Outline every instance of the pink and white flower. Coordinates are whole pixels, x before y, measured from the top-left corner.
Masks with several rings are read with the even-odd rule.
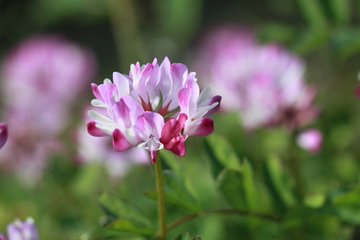
[[[239,113],[244,127],[248,129],[272,125],[282,124],[290,128],[294,128],[306,123],[315,118],[319,111],[311,104],[317,92],[314,88],[307,85],[304,79],[305,66],[301,59],[275,44],[259,45],[251,32],[235,26],[227,26],[222,28],[218,28],[208,33],[198,52],[194,65],[199,69],[198,73],[202,80],[200,83],[215,88],[223,97],[221,107],[223,111],[235,111]]]
[[[95,111],[89,111],[89,115],[95,120],[87,123],[87,128],[90,135],[97,136],[111,135],[113,140],[113,146],[116,151],[124,151],[134,146],[149,150],[153,164],[156,160],[156,151],[165,148],[181,156],[185,154],[184,142],[188,136],[202,136],[210,134],[213,130],[212,120],[207,117],[218,109],[221,97],[217,96],[209,99],[209,88],[200,94],[199,87],[196,82],[195,73],[189,72],[185,65],[178,63],[171,64],[167,56],[159,66],[156,59],[151,63],[141,66],[138,62],[131,65],[129,75],[121,74],[117,72],[113,72],[113,82],[106,78],[100,86],[92,84],[93,92],[96,98],[91,102],[93,106],[107,108],[107,114],[103,115]],[[171,141],[180,141],[179,149],[172,146]]]
[[[297,141],[298,146],[312,153],[316,153],[317,152],[321,149],[322,143],[322,135],[320,131],[316,129],[309,129],[299,134],[296,141]]]
[[[0,234],[0,240],[39,240],[39,238],[36,226],[33,219],[32,218],[28,218],[23,222],[17,219],[12,223],[7,226],[7,233],[8,237],[7,238],[4,234]]]
[[[15,171],[27,182],[32,182],[40,175],[45,165],[47,156],[54,150],[59,148],[60,144],[57,139],[58,135],[65,129],[72,114],[70,112],[73,103],[94,75],[96,68],[95,59],[91,51],[77,45],[58,35],[37,35],[26,39],[7,53],[2,61],[1,72],[1,90],[3,99],[3,118],[7,122],[11,136],[0,153],[0,157],[3,169]]]

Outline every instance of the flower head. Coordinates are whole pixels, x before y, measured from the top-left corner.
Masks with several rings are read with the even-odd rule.
[[[318,113],[318,109],[311,104],[317,92],[311,87],[307,86],[304,80],[304,74],[305,68],[302,60],[275,44],[259,45],[251,32],[234,26],[229,26],[216,29],[208,34],[206,40],[201,45],[195,64],[199,70],[199,74],[202,80],[208,80],[199,83],[205,84],[217,89],[224,97],[222,101],[222,111],[237,111],[241,118],[243,126],[248,129],[252,129],[264,126],[282,124],[290,128],[297,127],[313,119]]]
[[[297,143],[299,146],[300,147],[312,153],[316,153],[317,152],[321,149],[322,143],[322,135],[320,131],[316,129],[309,129],[299,134],[299,136],[297,138]]]
[[[37,231],[36,226],[33,219],[32,218],[28,218],[23,222],[19,221],[21,220],[16,220],[12,223],[8,225],[7,229],[8,239],[4,234],[0,234],[0,240],[39,240],[38,232]]]
[[[47,156],[61,145],[56,138],[66,126],[69,121],[70,112],[73,102],[91,79],[95,73],[96,66],[93,54],[87,49],[77,45],[58,35],[37,35],[26,39],[7,53],[2,61],[1,70],[1,89],[3,100],[3,118],[7,122],[11,136],[0,153],[0,160],[2,167],[17,172],[26,183],[30,183],[40,176],[45,165]]]
[[[217,96],[209,98],[209,89],[205,89],[201,94],[193,71],[189,73],[185,65],[178,63],[171,64],[166,56],[162,63],[158,66],[156,58],[153,62],[140,66],[139,62],[131,65],[129,75],[121,74],[117,72],[113,72],[113,82],[107,78],[99,86],[92,84],[93,93],[96,98],[91,102],[93,106],[106,108],[107,114],[103,115],[96,111],[87,112],[95,120],[86,123],[89,134],[96,136],[112,135],[113,146],[116,151],[124,151],[134,146],[149,150],[152,162],[156,162],[156,151],[164,148],[181,156],[185,154],[184,142],[188,136],[204,136],[210,134],[213,130],[212,120],[207,117],[218,109],[221,97]]]

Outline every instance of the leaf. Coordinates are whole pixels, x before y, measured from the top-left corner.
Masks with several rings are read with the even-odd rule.
[[[134,206],[128,202],[113,194],[107,192],[102,194],[98,200],[100,206],[106,215],[106,216],[101,219],[101,223],[105,228],[135,233],[145,235],[153,235],[155,232],[154,228],[150,220],[138,209]]]
[[[201,240],[201,237],[199,236],[195,236],[191,238],[188,232],[184,233],[178,235],[174,238],[171,240]]]
[[[330,44],[333,50],[338,54],[344,58],[347,58],[353,55],[358,53],[360,50],[360,30],[358,29],[343,29],[339,30],[334,33],[332,38]]]
[[[178,206],[182,207],[191,211],[196,212],[199,210],[199,206],[197,200],[187,189],[182,181],[172,172],[168,170],[164,170],[166,171],[163,171],[164,176],[165,192],[165,201]],[[148,191],[144,193],[145,195],[146,196],[152,199],[157,199],[157,194],[156,190],[151,190],[153,191]]]
[[[303,55],[308,53],[322,46],[326,43],[329,38],[330,34],[329,30],[326,28],[318,28],[314,29],[310,29],[306,30],[299,35],[295,40],[291,47],[293,51],[299,54]]]
[[[219,175],[217,181],[217,183],[218,187],[224,196],[227,201],[234,207],[240,210],[246,210],[249,208],[246,193],[244,186],[244,177],[242,173],[240,171],[236,170],[228,169],[224,169]]]
[[[327,27],[327,22],[325,14],[323,10],[323,8],[318,0],[297,0],[298,3],[302,14],[305,19],[312,28],[317,28],[315,29],[323,28]]]
[[[255,206],[257,198],[256,192],[256,188],[253,177],[252,168],[248,161],[245,158],[241,170],[228,169],[224,169],[219,175],[217,179],[217,183],[218,187],[224,196],[227,201],[234,207],[240,210],[244,210],[253,209]]]
[[[213,169],[213,175],[215,179],[222,169],[226,167],[227,168],[241,170],[241,166],[240,161],[234,150],[232,149],[231,145],[227,140],[220,136],[215,134],[212,134],[205,139],[204,144],[205,150],[211,162]]]
[[[329,7],[335,23],[338,25],[346,25],[350,20],[350,8],[349,10],[350,5],[348,0],[328,0]]]
[[[292,184],[291,185],[292,179],[286,175],[282,167],[279,159],[275,157],[270,157],[265,163],[264,174],[264,178],[265,184],[269,190],[273,200],[276,209],[280,212],[284,212],[288,208],[295,205],[297,202]]]

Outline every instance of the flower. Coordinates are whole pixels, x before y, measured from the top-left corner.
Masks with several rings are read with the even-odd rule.
[[[87,132],[83,125],[82,125],[77,128],[76,132],[75,141],[77,144],[77,155],[76,159],[82,164],[97,163],[105,166],[109,174],[112,179],[117,179],[123,177],[128,169],[133,165],[138,164],[144,165],[149,164],[149,157],[145,149],[134,148],[127,151],[121,152],[117,152],[112,149],[110,144],[102,138],[98,138],[90,136]],[[106,108],[101,108],[96,110],[102,114],[106,114]],[[95,109],[95,107],[86,107],[85,110]],[[86,120],[90,120],[88,115],[82,117]]]
[[[92,100],[91,104],[96,107],[106,108],[108,113],[104,115],[92,110],[87,113],[95,120],[87,122],[87,128],[90,135],[97,136],[112,135],[113,147],[116,151],[124,151],[134,146],[149,150],[152,163],[156,163],[156,151],[164,148],[173,152],[178,155],[183,156],[185,152],[184,142],[188,136],[204,136],[210,134],[213,130],[213,121],[208,117],[218,109],[221,96],[209,97],[210,89],[204,89],[201,94],[193,71],[189,73],[187,67],[180,63],[171,63],[166,56],[159,67],[156,57],[153,62],[140,66],[139,62],[131,65],[129,75],[121,74],[117,72],[113,72],[113,81],[106,79],[98,86],[92,83],[92,89],[96,99]]]
[[[304,124],[315,118],[319,111],[311,104],[316,94],[316,90],[305,83],[304,78],[305,67],[301,59],[275,44],[258,45],[252,32],[233,26],[226,26],[211,31],[203,41],[193,64],[200,70],[199,75],[202,80],[200,83],[217,89],[220,94],[224,96],[221,107],[223,111],[235,111],[239,113],[243,126],[247,129],[254,129],[259,127],[282,124],[291,129],[295,128]]]
[[[7,125],[4,123],[0,123],[0,149],[4,146],[7,140],[8,136],[7,129]]]
[[[317,152],[321,149],[322,141],[322,135],[320,131],[316,129],[309,129],[298,135],[297,140],[296,139],[298,146],[312,153],[316,153]]]
[[[37,231],[36,226],[33,219],[32,218],[28,218],[23,222],[17,219],[12,223],[8,225],[7,229],[8,239],[4,234],[0,234],[0,240],[39,240],[38,232]]]
[[[37,35],[26,39],[7,53],[2,61],[1,72],[2,76],[1,87],[3,107],[3,116],[8,125],[11,136],[0,153],[2,168],[17,172],[21,178],[25,179],[26,183],[34,182],[41,174],[49,154],[60,148],[61,144],[57,139],[58,135],[65,129],[72,115],[70,111],[73,103],[89,82],[95,73],[96,67],[95,59],[91,51],[68,41],[64,37],[57,35]]]

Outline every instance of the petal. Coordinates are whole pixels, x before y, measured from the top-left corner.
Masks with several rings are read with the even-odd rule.
[[[164,146],[165,149],[171,151],[175,154],[179,156],[184,156],[186,152],[184,139],[181,137],[176,138],[178,139],[173,139],[173,142],[171,144],[165,145]]]
[[[212,115],[219,110],[220,106],[220,104],[222,97],[218,95],[216,96],[215,96],[211,98],[210,97],[209,105],[212,105],[214,103],[218,103],[218,104],[214,106],[211,110],[207,110],[209,111],[205,114],[205,117],[211,116]]]
[[[181,132],[184,127],[184,124],[185,122],[188,118],[186,114],[182,113],[177,117],[179,118],[175,119],[172,119],[167,121],[164,125],[162,129],[161,136],[161,142],[165,144],[170,142],[172,139],[181,135]]]
[[[186,126],[184,133],[189,135],[190,136],[206,136],[212,133],[214,129],[213,120],[210,118],[206,117],[206,118],[199,119],[191,122]]]
[[[0,233],[0,240],[8,240],[5,235]]]
[[[103,130],[96,127],[96,125],[95,121],[88,121],[90,122],[86,122],[87,132],[92,136],[98,137],[107,136],[107,135]]]
[[[113,146],[114,150],[120,152],[130,149],[133,145],[129,143],[125,136],[123,135],[119,129],[115,129],[112,134],[113,140]]]
[[[118,72],[113,72],[113,81],[118,91],[119,95],[120,98],[125,95],[128,95],[130,92],[130,86],[129,82],[130,80],[123,75]]]
[[[7,125],[3,123],[0,123],[0,149],[4,146],[7,140],[8,136],[8,134]]]
[[[191,95],[192,92],[190,88],[182,88],[178,93],[178,101],[180,108],[181,112],[187,114],[185,115],[189,115],[189,107],[190,103]]]
[[[104,100],[99,90],[97,85],[93,83],[91,85],[94,96],[98,99],[104,102]]]

